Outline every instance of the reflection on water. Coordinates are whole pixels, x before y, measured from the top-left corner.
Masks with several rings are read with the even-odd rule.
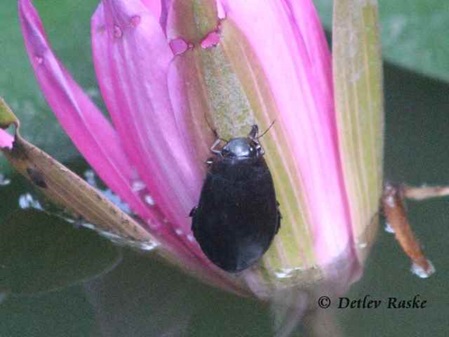
[[[129,215],[132,215],[132,212],[127,203],[123,202],[119,196],[114,193],[102,183],[95,173],[92,169],[87,169],[84,173],[84,177],[87,183],[102,193],[104,197],[105,197],[114,204],[121,210]]]
[[[23,209],[31,209],[43,210],[43,208],[41,204],[38,199],[31,194],[32,193],[27,192],[19,196],[18,203],[20,208]]]
[[[428,278],[433,274],[434,274],[436,270],[431,261],[428,261],[428,262],[430,266],[430,271],[426,271],[420,266],[413,263],[411,269],[410,269],[412,273],[420,278]]]
[[[144,241],[134,240],[127,238],[121,236],[111,232],[109,232],[97,227],[91,223],[85,222],[81,219],[77,219],[75,223],[77,226],[81,226],[95,231],[102,236],[106,238],[115,244],[120,246],[124,246],[144,251],[151,251],[157,248],[159,245],[156,241]]]
[[[133,240],[102,229],[86,221],[82,217],[77,217],[70,213],[65,209],[54,205],[41,195],[34,192],[27,192],[20,195],[18,199],[18,204],[20,208],[24,210],[31,209],[42,211],[49,215],[54,216],[74,225],[76,227],[83,227],[95,231],[115,244],[121,246],[125,246],[144,251],[151,251],[158,247],[158,243],[154,241],[149,241]],[[131,214],[130,210],[127,204],[123,203],[118,196],[108,189],[100,189],[101,193],[122,210],[130,214]],[[100,185],[97,183],[98,179],[91,169],[85,171],[84,175],[88,183],[95,188],[100,188]]]
[[[0,187],[2,186],[6,186],[10,184],[11,182],[11,180],[7,178],[6,177],[4,174],[0,173]]]

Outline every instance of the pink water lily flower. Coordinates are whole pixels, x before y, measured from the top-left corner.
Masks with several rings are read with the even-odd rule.
[[[351,177],[346,169],[352,164],[344,153],[342,130],[335,111],[330,50],[311,0],[103,0],[93,15],[91,29],[94,64],[100,90],[111,120],[104,116],[56,57],[49,44],[40,19],[30,0],[19,0],[19,12],[26,48],[39,84],[46,99],[65,131],[98,175],[132,210],[145,224],[147,229],[183,268],[222,288],[241,293],[251,293],[262,298],[270,298],[274,290],[332,279],[346,286],[359,276],[364,259],[359,251],[370,243],[362,236],[377,210],[372,207],[366,212],[359,213],[353,191],[359,188],[362,197],[368,193],[358,176]],[[252,124],[258,124],[263,131],[274,121],[274,125],[261,140],[267,162],[273,176],[282,215],[281,229],[263,259],[254,267],[237,275],[228,274],[214,266],[205,256],[192,235],[189,212],[198,202],[206,168],[204,162],[210,155],[209,149],[215,137],[208,123],[225,139],[247,135]],[[382,164],[380,159],[371,169],[377,173]]]

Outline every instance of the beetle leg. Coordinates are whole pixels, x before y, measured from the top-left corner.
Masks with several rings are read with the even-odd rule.
[[[253,140],[257,140],[258,131],[258,127],[255,123],[253,126],[252,124],[251,130],[248,136],[249,138]]]
[[[281,223],[282,215],[279,209],[279,202],[277,202],[277,214],[278,218],[277,219],[277,223],[275,232],[275,236],[277,234],[281,226]]]
[[[197,210],[197,207],[193,207],[189,214],[189,217],[193,217],[195,214]]]
[[[192,218],[191,231],[195,233],[196,232],[198,228],[197,227],[197,221],[195,221],[195,215],[197,211],[198,208],[196,207],[197,206],[193,207],[188,216]]]
[[[258,127],[257,125],[253,125],[249,134],[248,137],[255,144],[256,148],[258,154],[263,156],[265,153],[264,149],[263,149],[258,140]]]
[[[211,152],[217,155],[221,155],[221,151],[216,149],[216,147],[220,144],[221,140],[219,137],[213,144],[210,149]]]

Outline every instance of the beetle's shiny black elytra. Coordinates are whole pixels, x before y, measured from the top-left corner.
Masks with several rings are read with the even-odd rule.
[[[278,208],[272,177],[263,157],[264,151],[257,139],[258,127],[254,124],[248,137],[234,138],[225,144],[221,150],[216,149],[220,142],[219,138],[210,149],[216,155],[207,161],[208,171],[202,190],[198,206],[192,210],[192,231],[203,252],[215,265],[228,272],[239,272],[249,267],[258,261],[269,247],[279,228],[281,218]]]

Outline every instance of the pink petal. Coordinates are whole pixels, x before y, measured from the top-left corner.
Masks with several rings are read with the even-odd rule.
[[[122,138],[125,149],[138,171],[140,176],[148,187],[155,202],[164,212],[169,226],[176,225],[174,229],[182,241],[203,258],[198,246],[191,242],[190,220],[188,214],[197,201],[202,181],[200,170],[202,163],[193,161],[188,154],[188,148],[177,128],[168,94],[167,83],[167,70],[173,56],[161,27],[158,22],[139,1],[104,1],[98,8],[92,20],[92,32],[94,63],[103,97],[117,129]]]
[[[303,193],[308,203],[316,253],[320,263],[327,264],[346,251],[351,241],[351,225],[347,210],[346,194],[342,182],[342,174],[339,161],[332,96],[332,84],[330,74],[330,54],[325,51],[327,47],[323,38],[314,38],[323,34],[322,30],[314,19],[309,19],[314,23],[309,25],[303,22],[297,22],[304,16],[315,12],[311,0],[299,0],[295,6],[290,1],[230,0],[221,0],[227,20],[231,20],[244,32],[262,64],[281,113],[277,122],[282,124],[286,131],[305,189]]]
[[[1,129],[0,130],[0,149],[5,149],[3,148],[11,149],[13,144],[14,138],[10,134],[5,131]]]
[[[326,97],[327,101],[333,102],[332,81],[331,55],[323,28],[315,8],[310,0],[281,0],[283,4],[296,38],[299,40],[303,39],[305,48],[306,48],[310,67],[310,69],[315,75],[316,80],[315,85],[319,85],[321,94]]]
[[[125,200],[140,217],[152,223],[160,223],[157,212],[150,209],[133,189],[132,183],[135,179],[135,172],[123,150],[117,134],[110,124],[89,98],[74,81],[63,66],[59,62],[51,50],[45,35],[42,24],[35,9],[29,0],[20,0],[19,5],[19,11],[26,47],[39,84],[49,104],[63,127],[78,149],[107,185],[124,200]]]
[[[158,21],[161,15],[162,5],[162,1],[160,0],[141,0],[142,3],[147,9],[154,17]]]
[[[66,132],[89,163],[97,172],[103,181],[116,193],[144,220],[153,225],[149,228],[164,244],[164,248],[169,250],[177,256],[178,262],[191,271],[197,271],[202,266],[201,276],[212,283],[235,292],[239,292],[235,285],[206,259],[197,246],[186,236],[180,241],[174,229],[164,226],[162,213],[157,206],[151,207],[143,202],[141,197],[146,197],[134,189],[135,172],[123,150],[121,141],[115,131],[101,113],[83,92],[57,60],[50,48],[37,13],[29,0],[19,0],[19,12],[27,50],[37,78],[46,98]],[[0,129],[0,142],[9,142],[12,137],[5,136],[4,131]],[[185,222],[188,222],[188,211],[185,215]],[[188,250],[185,241],[191,246]],[[197,253],[192,255],[192,250]],[[210,267],[204,270],[204,266]]]
[[[172,2],[174,0],[161,0],[161,10],[160,23],[164,32],[166,29],[167,21],[168,17],[168,13]]]

